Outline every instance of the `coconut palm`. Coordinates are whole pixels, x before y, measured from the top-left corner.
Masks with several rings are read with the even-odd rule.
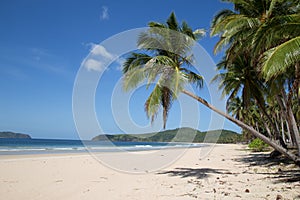
[[[279,89],[279,91],[286,91],[285,87],[289,88],[287,95],[285,107],[285,113],[282,113],[287,116],[290,128],[294,138],[295,138],[298,149],[298,153],[300,156],[300,142],[299,129],[297,126],[297,111],[293,111],[293,107],[299,107],[300,101],[300,28],[300,1],[287,1],[290,3],[288,12],[283,15],[275,16],[269,20],[269,24],[266,26],[262,26],[256,35],[255,40],[257,45],[256,49],[261,49],[264,51],[259,62],[262,74],[267,81],[273,81],[277,79],[282,79],[284,76],[285,83]],[[297,95],[298,101],[293,102],[293,97]],[[278,90],[274,92],[278,94]]]
[[[265,111],[265,107],[263,104],[264,99],[263,95],[266,89],[264,84],[258,77],[257,71],[252,67],[250,63],[251,61],[249,57],[245,54],[237,55],[232,62],[228,62],[225,57],[217,66],[220,73],[214,77],[213,81],[219,81],[219,89],[223,91],[223,96],[228,96],[228,99],[235,98],[238,96],[241,96],[243,106],[247,109],[250,105],[251,100],[255,100],[258,105]]]
[[[219,87],[223,92],[223,96],[228,96],[228,100],[227,104],[230,103],[232,98],[236,98],[240,96],[242,105],[246,111],[250,111],[250,107],[255,104],[260,108],[258,111],[262,117],[267,119],[268,123],[262,123],[265,125],[269,124],[272,128],[277,140],[281,141],[282,146],[286,146],[281,138],[280,131],[272,117],[267,111],[264,98],[265,93],[267,93],[266,86],[259,77],[257,72],[251,65],[251,59],[244,53],[236,56],[235,59],[230,62],[226,61],[226,58],[218,64],[218,68],[221,72],[215,77],[214,77],[213,81],[219,81]],[[270,137],[272,135],[269,130],[271,128],[266,127]]]
[[[287,151],[279,145],[243,122],[217,109],[202,98],[185,89],[186,83],[194,83],[198,86],[202,87],[202,77],[191,70],[190,66],[192,63],[192,56],[189,51],[196,39],[203,35],[203,31],[199,30],[193,31],[184,21],[181,26],[177,21],[174,13],[172,13],[165,24],[154,22],[149,23],[149,30],[141,34],[137,42],[142,51],[132,53],[126,60],[123,66],[124,80],[123,84],[125,90],[129,90],[138,86],[137,85],[145,80],[147,81],[147,87],[153,89],[145,104],[145,110],[148,116],[153,120],[161,107],[163,111],[164,128],[165,128],[168,112],[171,106],[172,101],[176,100],[180,92],[189,96],[198,101],[207,107],[247,130],[267,143],[296,162],[300,161],[299,157]],[[154,86],[150,86],[154,83]]]
[[[190,49],[196,40],[205,34],[204,30],[199,30],[193,31],[185,21],[180,26],[173,12],[170,16],[165,24],[154,22],[149,22],[149,31],[142,33],[137,42],[139,47],[150,52],[149,54],[143,53],[132,53],[127,59],[123,66],[124,80],[124,89],[128,90],[135,87],[146,78],[148,81],[148,88],[153,82],[157,81],[152,92],[146,101],[145,106],[145,110],[148,117],[153,121],[161,106],[163,109],[163,127],[165,128],[169,110],[170,110],[172,102],[177,98],[179,93],[183,88],[183,84],[187,82],[197,84],[195,85],[202,88],[203,79],[202,77],[186,67],[191,66],[192,56],[188,54]]]
[[[219,41],[216,45],[215,49],[215,53],[229,45],[226,52],[227,58],[234,58],[234,54],[245,50],[245,47],[255,55],[259,55],[269,49],[280,44],[293,36],[297,33],[299,33],[299,26],[294,22],[299,21],[299,0],[287,0],[285,1],[279,0],[223,0],[234,4],[234,11],[230,10],[222,10],[213,18],[211,33],[212,36],[219,35],[221,36]],[[258,61],[254,59],[254,63]]]
[[[228,10],[224,10],[216,15],[212,23],[212,28],[211,35],[219,35],[220,39],[215,48],[215,53],[226,47],[226,62],[230,64],[236,62],[240,55],[248,55],[248,59],[244,65],[247,69],[249,62],[251,67],[259,73],[255,76],[249,79],[256,80],[258,75],[263,75],[258,78],[270,87],[275,82],[277,87],[271,95],[276,96],[287,91],[286,88],[291,88],[286,97],[281,105],[284,112],[281,114],[287,116],[290,129],[297,141],[298,153],[300,157],[300,139],[299,132],[291,104],[291,97],[295,91],[298,92],[300,80],[299,59],[299,35],[300,31],[299,20],[299,0],[288,0],[284,1],[280,0],[227,0],[234,3],[234,11]],[[279,136],[277,128],[271,123],[276,131],[276,135]],[[292,82],[292,87],[287,86]]]
[[[231,113],[235,118],[239,120],[244,121],[244,120],[246,116],[246,111],[244,107],[244,105],[241,99],[242,98],[236,97],[232,98],[229,98],[227,101],[226,111],[227,109],[228,113]]]

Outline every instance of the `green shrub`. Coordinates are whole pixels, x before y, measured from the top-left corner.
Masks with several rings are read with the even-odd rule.
[[[251,142],[250,142],[248,146],[252,151],[257,152],[267,151],[269,146],[268,144],[264,143],[261,139],[257,138],[255,139]]]

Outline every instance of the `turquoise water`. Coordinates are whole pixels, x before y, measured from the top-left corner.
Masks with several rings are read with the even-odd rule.
[[[114,142],[92,141],[70,140],[44,139],[0,139],[0,155],[12,155],[35,154],[48,154],[65,153],[69,153],[94,152],[104,152],[127,151],[134,151],[153,150],[169,148],[187,148],[203,146],[201,144],[179,143],[148,142]]]

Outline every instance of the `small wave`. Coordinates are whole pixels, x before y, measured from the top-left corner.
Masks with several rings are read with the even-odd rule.
[[[150,145],[135,145],[136,148],[152,148],[154,146]]]
[[[50,148],[46,150],[62,151],[66,151],[79,150],[84,150],[84,148],[74,147],[52,147],[54,148]]]
[[[29,151],[44,151],[48,149],[46,148],[21,148],[23,149],[20,148],[18,149],[0,149],[0,152],[14,152]]]
[[[79,151],[87,149],[84,147],[46,147],[44,148],[4,148],[0,149],[0,152],[14,152],[31,151]]]

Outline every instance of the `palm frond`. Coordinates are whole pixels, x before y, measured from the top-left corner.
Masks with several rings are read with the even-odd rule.
[[[273,14],[273,12],[276,12],[276,9],[278,4],[283,2],[287,0],[271,0],[269,8],[267,13],[269,16]]]
[[[151,118],[151,122],[153,122],[159,110],[161,104],[161,100],[162,92],[161,87],[157,84],[154,88],[152,92],[146,101],[144,106],[146,114],[148,118]]]
[[[128,73],[124,74],[123,81],[123,89],[126,91],[128,91],[134,88],[143,81],[144,81],[145,77],[145,72],[144,68],[137,68],[139,69],[134,69],[126,72]]]
[[[256,18],[250,18],[246,16],[242,15],[236,15],[230,19],[226,24],[224,28],[225,32],[224,31],[224,36],[228,36],[233,35],[236,33],[245,29],[252,29],[260,24],[259,20]]]
[[[217,31],[216,26],[219,26],[220,23],[229,16],[236,14],[233,11],[229,10],[225,9],[227,10],[223,10],[221,11],[216,15],[215,15],[211,23],[211,30],[212,28],[210,35],[213,36],[217,34],[219,34],[219,33],[221,29],[221,26]]]
[[[267,81],[269,80],[273,77],[275,77],[287,71],[287,69],[298,62],[300,62],[300,36],[298,36],[280,45],[265,52],[261,64],[262,62],[262,72]]]
[[[179,68],[173,68],[169,70],[167,70],[167,73],[164,73],[159,83],[165,87],[169,88],[172,92],[174,99],[178,99],[177,98],[179,94],[184,88],[185,85],[188,81],[188,77],[184,73],[179,70]]]
[[[150,28],[149,31],[141,33],[138,39],[138,47],[144,49],[146,49],[155,53],[167,55],[171,56],[177,54],[179,56],[183,56],[188,52],[190,51],[191,47],[195,42],[195,40],[185,34],[172,30],[164,28],[159,28],[153,27],[155,28]],[[193,32],[192,32],[188,34],[193,34]]]
[[[215,45],[214,52],[215,54],[225,47],[233,41],[238,41],[247,40],[249,36],[249,30],[253,29],[255,27],[259,26],[259,22],[260,21],[255,18],[250,18],[246,16],[240,15],[230,15],[218,24],[217,24],[212,28],[212,32],[211,35],[219,34],[220,38],[219,42]]]
[[[125,59],[127,60],[123,63],[123,67],[122,70],[123,74],[125,74],[129,71],[134,69],[143,67],[151,58],[149,55],[142,53],[131,53],[131,55],[130,56]]]
[[[157,55],[159,56],[152,57],[145,65],[145,69],[144,67],[145,74],[148,80],[148,86],[155,81],[158,76],[169,73],[171,73],[167,71],[170,70],[174,69],[177,65],[172,58],[171,58],[167,56],[163,56]]]
[[[180,68],[181,71],[185,73],[185,77],[186,76],[189,83],[195,84],[196,87],[200,89],[201,87],[202,89],[203,85],[204,78],[200,75],[192,71],[185,68]]]
[[[290,15],[278,16],[274,17],[264,24],[259,27],[254,35],[253,39],[252,44],[254,48],[253,51],[254,55],[257,55],[277,45],[281,44],[283,40],[287,40],[293,37],[298,35],[300,31],[300,15],[298,14],[294,14]]]
[[[220,39],[215,46],[213,51],[215,52],[212,52],[216,55],[218,53],[227,46],[230,42],[231,41],[229,37],[220,37]]]
[[[159,28],[167,28],[164,24],[156,22],[150,22],[149,21],[148,26],[154,28],[152,27]]]
[[[157,32],[155,33],[147,32],[143,32],[139,35],[137,43],[139,48],[149,50],[155,51],[158,49],[170,49],[169,45],[163,39],[163,37],[158,35],[158,32],[163,32],[164,29],[158,28],[152,28],[149,30]]]
[[[189,25],[184,21],[182,22],[181,31],[182,33],[194,39],[197,39],[193,37],[195,37],[195,35],[193,33],[193,31],[191,27],[189,27]]]
[[[270,2],[267,0],[231,0],[232,3],[234,3],[234,9],[239,13],[245,14],[252,17],[257,17],[261,15],[261,13],[265,13],[266,11],[269,6],[267,4]]]
[[[234,12],[230,11],[232,12],[229,15],[228,12],[225,18],[225,16],[220,17],[220,19],[218,19],[214,20],[218,22],[219,23],[214,23],[214,24],[211,28],[211,34],[209,35],[214,36],[215,36],[219,34],[222,34],[224,31],[224,27],[225,29],[226,24],[228,24],[230,20],[235,18],[237,16]]]
[[[174,12],[173,11],[167,20],[167,24],[169,29],[176,31],[180,30],[179,29],[178,21],[177,20]]]

